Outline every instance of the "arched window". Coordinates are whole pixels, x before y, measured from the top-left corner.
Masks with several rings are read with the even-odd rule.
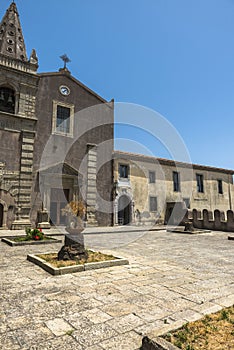
[[[14,114],[15,110],[15,92],[11,88],[5,87],[0,87],[0,111],[6,112]]]

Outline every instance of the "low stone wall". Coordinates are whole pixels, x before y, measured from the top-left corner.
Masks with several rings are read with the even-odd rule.
[[[225,215],[225,211],[216,210],[213,212],[206,209],[202,210],[204,211],[194,209],[192,210],[188,210],[184,219],[184,221],[189,221],[193,222],[193,226],[196,228],[202,229],[215,230],[221,231],[234,232],[234,213],[232,210],[228,210]]]
[[[141,346],[140,350],[179,350],[179,348],[168,342],[162,338],[158,337],[157,337],[153,340],[149,338],[147,336],[143,338],[142,343],[142,348]]]

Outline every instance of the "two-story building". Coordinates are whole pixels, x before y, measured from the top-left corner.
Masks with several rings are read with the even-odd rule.
[[[114,211],[114,225],[145,222],[152,223],[156,222],[161,223],[169,223],[174,224],[180,222],[186,209],[208,210],[213,211],[217,209],[221,211],[233,210],[233,198],[234,193],[233,180],[234,171],[230,170],[194,164],[190,164],[159,158],[137,154],[115,151],[113,156],[114,158],[114,178],[115,188]]]

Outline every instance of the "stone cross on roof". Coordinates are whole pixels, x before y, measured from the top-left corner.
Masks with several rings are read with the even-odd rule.
[[[59,57],[64,61],[64,68],[62,69],[66,69],[66,67],[67,63],[71,62],[71,61],[66,54],[63,55]]]

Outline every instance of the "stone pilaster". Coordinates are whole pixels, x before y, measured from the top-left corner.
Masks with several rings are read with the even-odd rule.
[[[19,179],[19,186],[17,202],[17,216],[15,220],[12,225],[12,229],[18,229],[26,227],[31,225],[30,221],[31,199],[32,187],[33,183],[32,179],[33,159],[34,143],[35,133],[32,131],[22,131],[21,135],[22,139],[21,152],[20,168]]]
[[[95,145],[88,145],[87,148],[87,180],[87,195],[86,199],[87,207],[87,225],[90,226],[98,226],[98,223],[96,219],[96,199],[97,187],[96,183],[97,177],[97,146]]]

